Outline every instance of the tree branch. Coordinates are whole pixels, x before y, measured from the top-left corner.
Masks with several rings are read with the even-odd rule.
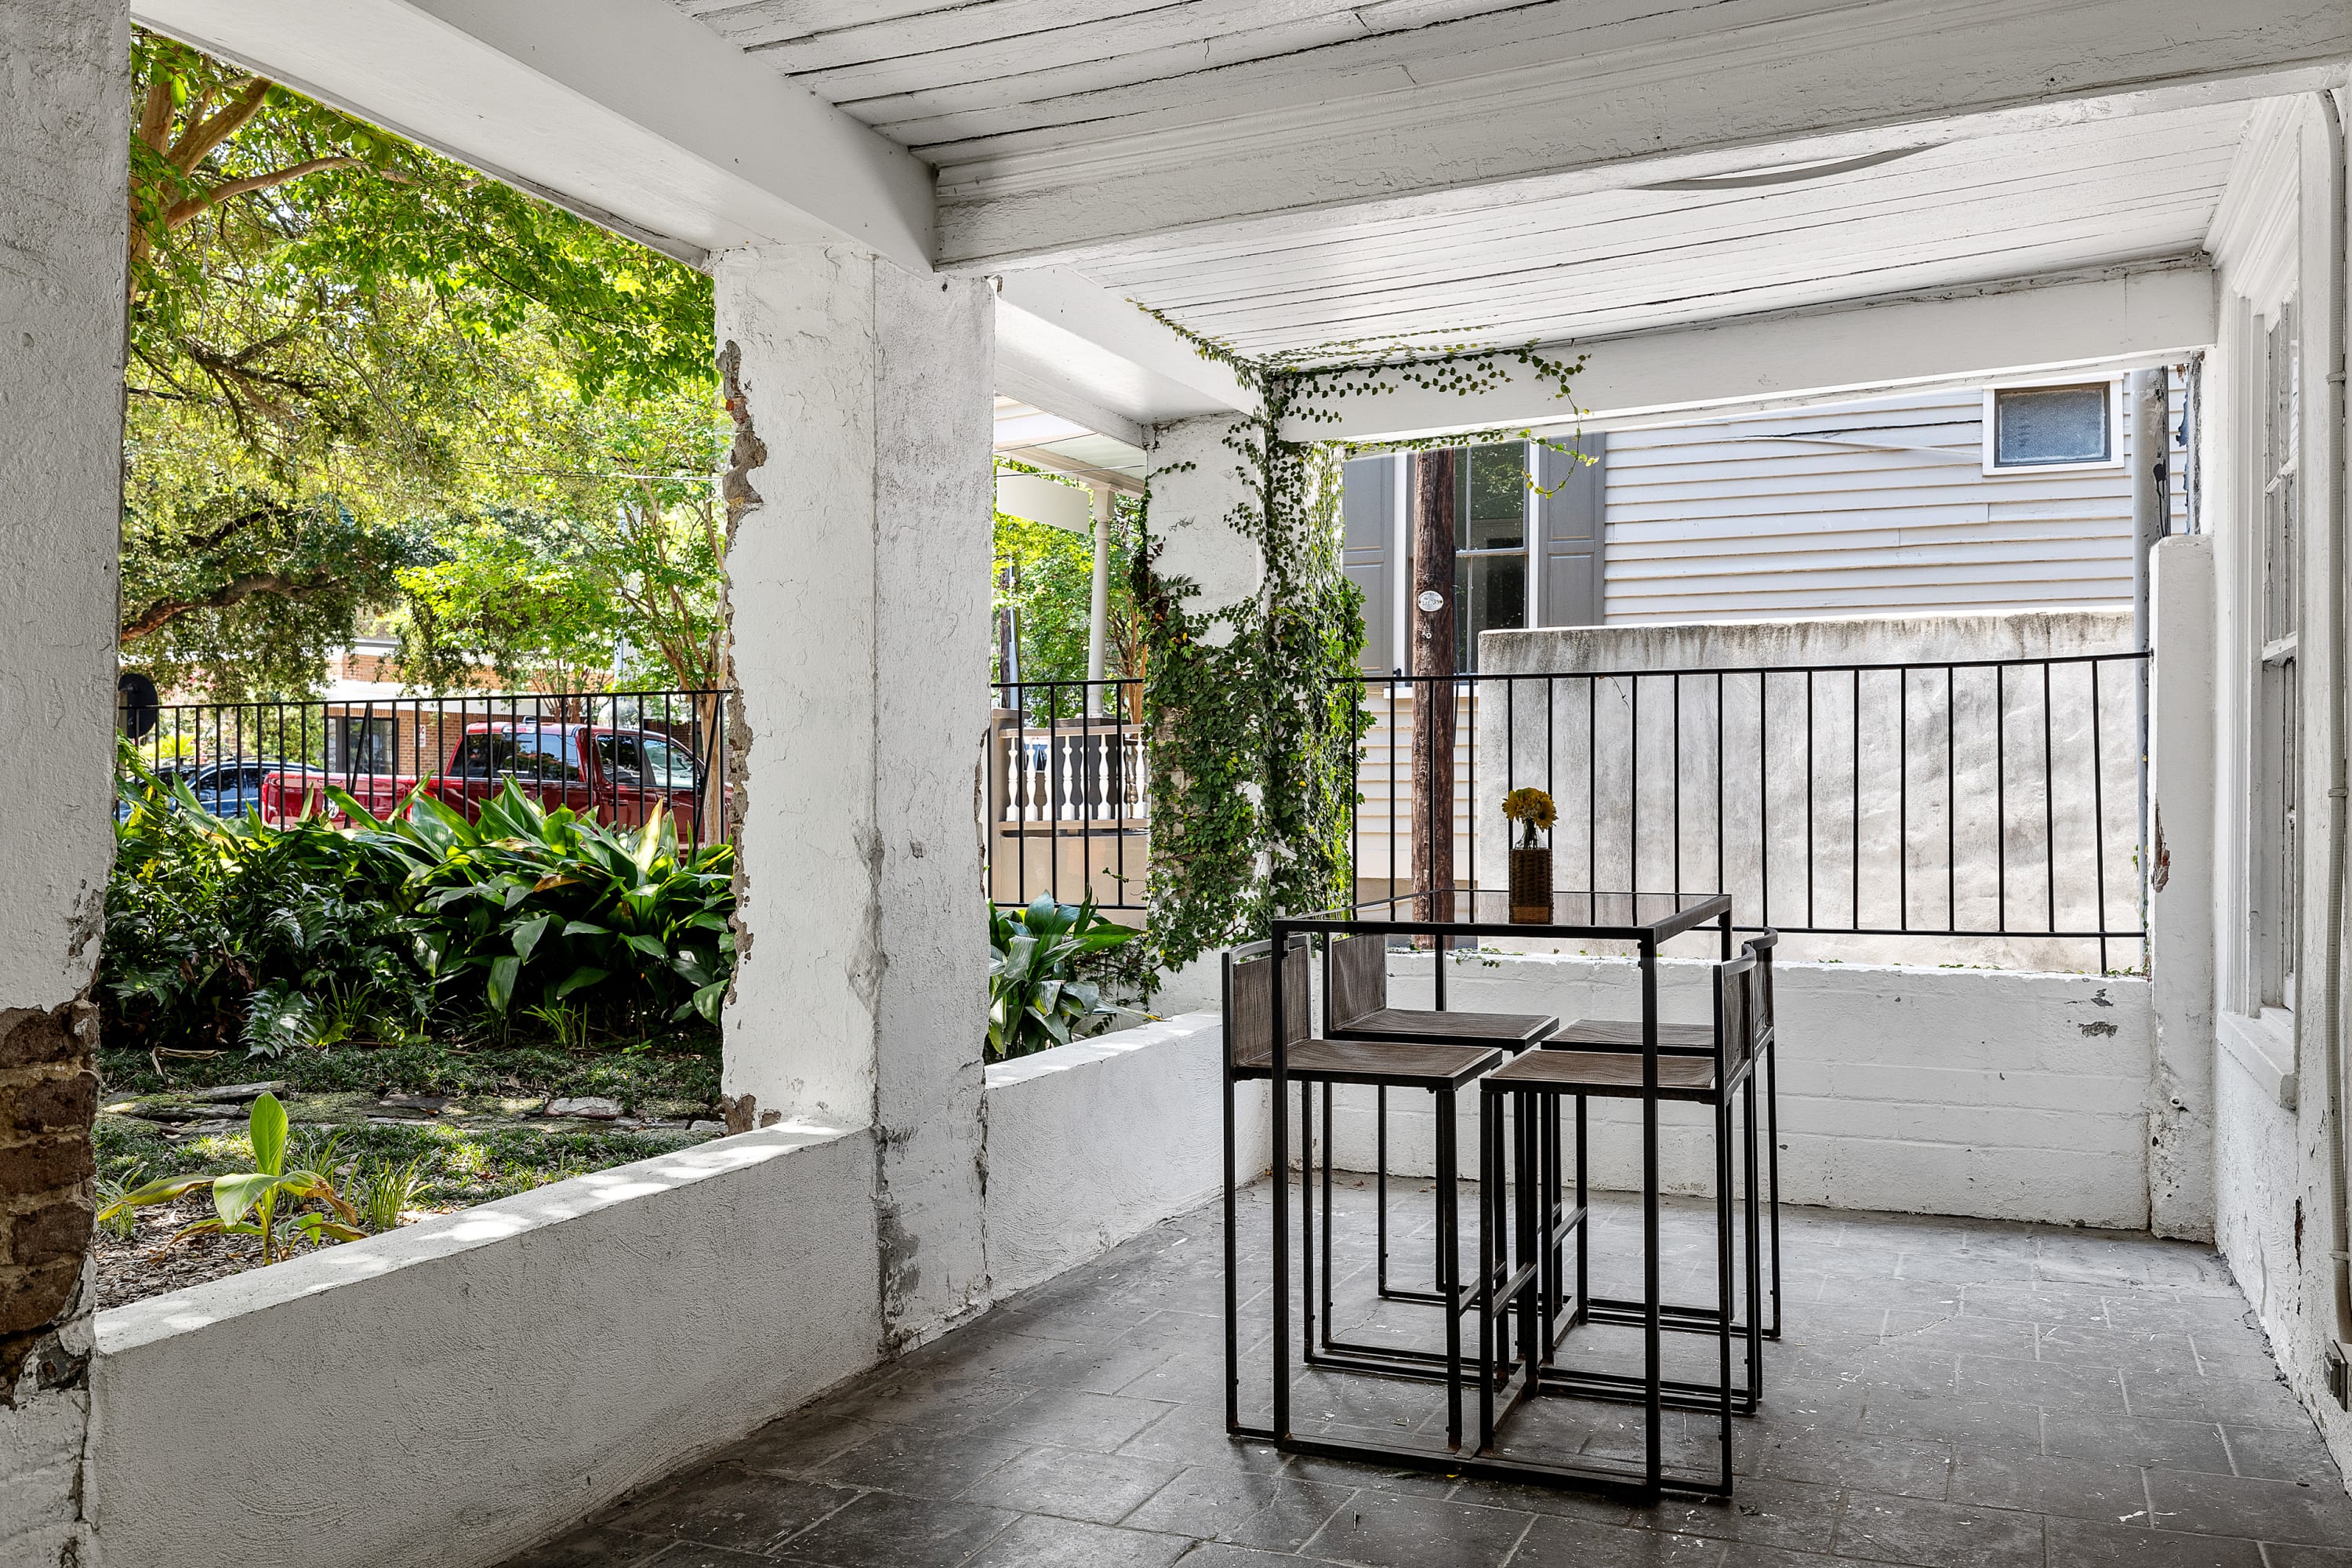
[[[152,634],[182,616],[197,610],[227,608],[261,594],[290,597],[335,586],[339,579],[326,572],[301,578],[277,573],[257,573],[238,576],[209,594],[192,598],[163,597],[151,602],[121,625],[119,640],[124,643]]]
[[[242,195],[274,187],[310,174],[331,168],[357,166],[358,160],[346,156],[334,156],[310,160],[280,170],[229,181],[173,205],[165,211],[163,219],[165,229],[175,229],[213,205]]]
[[[184,174],[191,173],[212,150],[257,115],[273,83],[268,79],[256,76],[237,96],[214,114],[193,122],[164,156],[171,165]]]

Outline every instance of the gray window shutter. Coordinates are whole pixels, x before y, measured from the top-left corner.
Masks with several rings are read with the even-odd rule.
[[[1574,451],[1559,451],[1539,445],[1541,485],[1551,493],[1538,499],[1540,566],[1538,619],[1540,626],[1599,626],[1603,620],[1605,432],[1583,432],[1570,444],[1592,461],[1581,461]]]
[[[1390,544],[1396,500],[1396,462],[1386,456],[1355,459],[1346,465],[1343,477],[1344,571],[1362,593],[1366,636],[1361,667],[1366,673],[1386,674],[1395,667],[1391,641],[1393,594]]]

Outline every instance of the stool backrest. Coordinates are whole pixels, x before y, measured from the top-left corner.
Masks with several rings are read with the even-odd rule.
[[[1261,942],[1229,950],[1223,960],[1223,1017],[1226,1048],[1230,1064],[1238,1068],[1263,1070],[1270,1066],[1273,1045],[1273,968],[1271,942]],[[1289,938],[1283,975],[1284,1040],[1286,1045],[1310,1037],[1312,1005],[1309,940],[1304,934]]]
[[[1779,938],[1777,931],[1767,928],[1743,944],[1743,952],[1751,954],[1757,959],[1755,1037],[1759,1045],[1773,1035],[1776,1026],[1773,959]]]
[[[1333,1029],[1342,1029],[1387,1006],[1386,968],[1388,938],[1383,932],[1329,938],[1326,955],[1327,1016]]]
[[[1713,965],[1713,999],[1715,1011],[1718,1083],[1726,1084],[1748,1063],[1756,1047],[1757,992],[1756,980],[1758,960],[1753,952],[1744,951],[1739,957]]]

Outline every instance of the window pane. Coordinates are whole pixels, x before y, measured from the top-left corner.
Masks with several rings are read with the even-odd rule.
[[[2003,467],[2105,460],[2110,455],[2108,423],[2109,391],[2106,384],[1996,391],[1996,466]]]
[[[1526,603],[1525,555],[1520,553],[1457,556],[1455,571],[1457,648],[1456,669],[1466,672],[1476,669],[1477,634],[1489,629],[1524,628]]]
[[[1526,490],[1524,443],[1507,443],[1470,448],[1462,454],[1457,482],[1456,549],[1522,548],[1525,535]]]

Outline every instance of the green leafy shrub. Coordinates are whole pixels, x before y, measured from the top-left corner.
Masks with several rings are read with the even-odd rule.
[[[1049,896],[1041,896],[1015,915],[990,908],[991,990],[987,1055],[990,1059],[1008,1059],[1065,1044],[1118,1010],[1102,1004],[1097,984],[1077,977],[1082,960],[1132,941],[1139,932],[1102,920],[1090,899],[1080,906],[1062,905]]]
[[[548,811],[509,780],[473,820],[418,791],[391,822],[358,831],[353,842],[397,876],[390,896],[415,921],[419,958],[438,984],[469,996],[478,994],[491,1014],[506,1015],[518,996],[536,997],[538,1009],[552,1009],[577,994],[632,1017],[717,1019],[734,965],[732,847],[721,844],[681,852],[669,815],[657,805],[639,828],[611,829],[562,807]],[[332,790],[352,820],[365,820],[364,807]]]
[[[116,868],[108,887],[101,991],[109,1041],[185,1051],[244,1043],[249,1055],[276,1057],[355,1041],[412,1039],[433,1017],[467,1033],[487,1017],[504,1037],[511,1013],[528,1010],[569,1049],[587,1045],[593,1022],[609,1028],[716,1019],[733,970],[731,847],[681,848],[667,814],[657,810],[642,827],[608,828],[562,808],[549,812],[509,783],[471,820],[425,794],[415,793],[390,823],[373,824],[353,800],[332,792],[358,829],[338,829],[315,817],[268,826],[254,813],[228,819],[205,812],[184,781],[161,779],[127,752]]]
[[[226,819],[204,810],[183,779],[163,780],[127,755],[124,763],[128,818],[118,825],[116,864],[107,889],[100,997],[109,1036],[136,1035],[150,1047],[206,1048],[242,1039],[253,1055],[274,1055],[289,1045],[321,1046],[348,1037],[376,1014],[414,1023],[435,1000],[431,979],[412,956],[418,927],[385,900],[373,869],[356,859],[348,837],[317,820],[270,828],[254,814]]]

